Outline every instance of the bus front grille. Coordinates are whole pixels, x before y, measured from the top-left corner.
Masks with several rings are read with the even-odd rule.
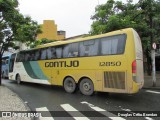
[[[104,72],[104,87],[107,88],[123,89],[125,89],[125,72],[115,72],[111,71],[113,72],[109,71],[105,71],[107,72]]]

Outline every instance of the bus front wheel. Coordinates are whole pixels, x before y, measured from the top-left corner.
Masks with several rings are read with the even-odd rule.
[[[17,85],[18,84],[20,84],[21,80],[21,78],[19,74],[16,76]]]
[[[86,78],[82,79],[82,81],[80,83],[79,88],[82,94],[87,95],[92,95],[94,92],[94,86],[91,80],[87,78]]]
[[[64,81],[64,82],[63,86],[66,92],[71,93],[75,92],[76,88],[76,84],[73,78],[69,77],[67,77]]]

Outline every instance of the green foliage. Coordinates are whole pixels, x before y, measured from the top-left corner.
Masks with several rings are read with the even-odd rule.
[[[8,49],[8,47],[15,47],[15,41],[18,41],[24,43],[29,44],[34,41],[37,34],[41,32],[40,27],[35,21],[31,20],[31,18],[27,16],[27,17],[24,16],[20,13],[19,12],[17,8],[18,6],[18,1],[16,0],[0,0],[0,44],[2,47],[1,52],[0,50],[1,55],[3,54],[4,50]]]
[[[42,45],[48,43],[54,42],[58,40],[49,40],[45,38],[44,38],[40,40],[37,40],[31,43],[30,47],[33,48],[37,47],[38,45]]]
[[[10,47],[12,47],[16,49],[19,47],[14,45],[15,41],[19,41],[20,42],[29,44],[34,41],[37,34],[41,32],[40,30],[40,26],[35,21],[31,20],[31,18],[30,17],[26,17],[19,13],[18,8],[17,10],[18,4],[18,0],[0,0],[0,71],[1,71],[1,67],[2,63],[1,59],[4,52],[6,50]],[[0,78],[0,86],[1,84],[1,77]],[[0,76],[1,76],[1,72],[0,72]]]
[[[92,35],[104,33],[120,29],[131,27],[135,29],[139,34],[142,40],[142,44],[144,49],[146,49],[148,46],[150,49],[150,45],[153,41],[160,42],[160,31],[159,33],[160,27],[160,1],[158,0],[139,0],[139,2],[135,4],[132,3],[132,0],[130,0],[126,3],[122,3],[121,1],[109,0],[104,4],[100,5],[98,5],[95,9],[95,14],[90,18],[94,21],[92,22],[90,34]]]

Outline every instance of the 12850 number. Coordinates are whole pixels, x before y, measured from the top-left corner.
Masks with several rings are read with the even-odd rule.
[[[115,61],[113,62],[101,62],[100,61],[99,66],[121,66],[121,62],[119,61]]]

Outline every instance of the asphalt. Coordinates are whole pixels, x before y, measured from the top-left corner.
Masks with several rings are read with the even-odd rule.
[[[23,112],[27,111],[31,111],[30,109],[24,101],[14,92],[8,88],[2,83],[2,85],[0,85],[0,120],[11,120],[14,118],[7,117],[5,113],[2,112],[6,111],[23,111]],[[153,85],[152,76],[149,76],[145,74],[144,79],[144,84],[143,89],[149,89],[156,90],[160,90],[160,72],[156,74],[156,85],[154,88]],[[31,120],[31,118],[25,118],[25,120]],[[17,117],[16,120],[21,120],[21,118]]]

